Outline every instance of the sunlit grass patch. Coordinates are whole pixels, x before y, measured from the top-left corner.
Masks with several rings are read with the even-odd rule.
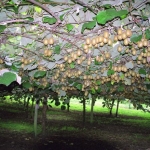
[[[138,119],[121,119],[122,123],[125,124],[132,125],[133,126],[137,126],[145,128],[149,128],[150,126],[150,120]]]
[[[33,125],[28,123],[22,122],[11,121],[7,121],[5,122],[1,121],[0,124],[0,128],[6,129],[10,131],[24,132],[27,133],[34,133]],[[41,131],[41,127],[39,125],[38,127],[38,133],[42,132]]]

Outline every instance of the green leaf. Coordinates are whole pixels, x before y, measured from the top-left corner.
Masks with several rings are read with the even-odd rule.
[[[109,68],[112,69],[112,62],[110,62]]]
[[[84,13],[85,12],[89,9],[85,7],[83,9]]]
[[[107,75],[109,76],[114,74],[116,72],[113,70],[108,70]]]
[[[42,11],[42,9],[40,7],[36,6],[34,8],[37,13],[41,13]]]
[[[3,32],[6,28],[6,26],[4,25],[0,25],[0,33]]]
[[[75,68],[75,63],[73,61],[70,65],[70,68]]]
[[[111,88],[110,87],[112,86],[111,82],[108,82],[106,83],[107,87]]]
[[[54,51],[56,54],[60,54],[60,45],[56,45]]]
[[[27,17],[26,19],[25,17],[25,20],[33,22],[34,20],[35,19],[31,17]]]
[[[88,71],[85,72],[86,75],[90,75],[91,73]]]
[[[124,79],[125,75],[124,77],[124,74],[121,74],[120,77],[122,79]]]
[[[106,4],[102,6],[107,9],[111,8],[111,5],[110,4]]]
[[[43,23],[49,23],[51,25],[55,23],[56,23],[57,20],[53,17],[52,18],[47,16],[46,16],[44,17],[43,18]]]
[[[143,74],[146,75],[146,70],[142,68],[139,69],[139,74]]]
[[[74,27],[72,24],[67,24],[66,26],[68,31],[70,32]]]
[[[82,84],[78,84],[76,87],[78,90],[82,90]]]
[[[114,81],[111,81],[112,86],[114,83]]]
[[[115,57],[115,62],[117,62],[120,58],[118,56],[116,59]]]
[[[89,30],[93,29],[96,25],[96,21],[89,21],[91,22],[84,23],[81,30],[81,33],[83,33],[85,29],[89,29]]]
[[[62,22],[64,19],[65,18],[63,18],[65,14],[63,14],[59,17]]]
[[[98,13],[96,17],[98,23],[104,25],[106,22],[111,20],[117,17],[120,17],[122,20],[125,16],[126,18],[126,16],[128,13],[128,11],[127,10],[123,10],[117,11],[114,9],[110,8],[110,9],[105,10]]]
[[[100,11],[96,17],[98,23],[101,24],[105,24],[109,19],[108,20],[106,11],[101,11],[101,13]]]
[[[150,30],[148,28],[145,32],[145,36],[147,40],[150,40]]]
[[[96,83],[96,85],[100,85],[101,84],[100,80],[97,80]]]
[[[13,6],[5,7],[6,10],[15,12],[15,14],[18,14],[19,10],[18,12],[19,9],[19,6],[14,4],[9,4]]]
[[[67,80],[69,84],[72,84],[74,81],[70,79]]]
[[[25,82],[21,85],[25,88],[28,89],[33,86],[30,84],[32,83],[26,82]]]
[[[80,83],[76,82],[72,85],[75,87]]]
[[[118,89],[119,93],[120,92],[124,91],[124,86],[119,86]]]
[[[17,72],[19,71],[19,68],[18,68],[14,65],[12,63],[11,70]]]
[[[36,73],[35,71],[34,78],[42,78],[46,75],[46,71],[37,71]]]
[[[137,42],[141,40],[142,39],[142,35],[134,34],[133,34],[130,39],[131,42]]]
[[[99,93],[101,92],[101,88],[100,87],[95,91]]]
[[[150,84],[146,84],[147,89],[150,89]]]
[[[95,59],[94,63],[96,64],[94,65],[98,65],[102,64]]]
[[[94,87],[91,88],[91,93],[94,94],[96,93],[96,91]]]
[[[9,85],[14,81],[16,81],[16,74],[15,74],[11,72],[6,72],[2,75],[4,76],[0,76],[0,84],[3,84],[7,86]]]

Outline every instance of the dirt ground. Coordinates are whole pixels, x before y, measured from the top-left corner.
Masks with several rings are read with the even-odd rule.
[[[34,133],[28,133],[24,131],[19,132],[14,130],[14,131],[7,129],[3,127],[0,127],[0,150],[98,150],[96,149],[103,150],[147,150],[150,146],[150,128],[146,129],[139,126],[132,126],[124,124],[118,120],[117,122],[111,121],[110,123],[106,122],[109,120],[108,116],[104,116],[104,114],[94,114],[94,119],[97,120],[101,118],[99,123],[95,121],[93,124],[88,123],[87,122],[83,128],[82,117],[82,112],[68,112],[64,111],[57,114],[53,113],[47,117],[47,130],[45,138],[40,133],[37,138],[34,137]],[[15,120],[13,121],[28,122],[33,124],[33,119],[26,119],[24,111],[17,113],[19,112],[10,112],[5,109],[0,107],[0,121]],[[41,125],[40,117],[38,124]],[[137,118],[132,118],[135,119]]]

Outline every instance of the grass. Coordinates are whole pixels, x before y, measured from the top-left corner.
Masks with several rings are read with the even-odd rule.
[[[33,125],[29,123],[16,121],[10,121],[12,120],[8,121],[1,121],[0,123],[0,127],[4,129],[8,129],[7,130],[20,132],[33,133]],[[38,127],[38,133],[42,132],[41,131],[41,127],[39,125]]]
[[[119,111],[119,118],[112,118],[108,117],[108,118],[102,116],[98,116],[94,115],[94,121],[100,124],[102,123],[107,124],[112,124],[110,123],[116,124],[131,125],[137,127],[135,126],[139,126],[143,128],[149,128],[150,124],[150,113],[146,113],[140,110],[132,109],[128,109],[128,104],[120,104]],[[79,103],[79,100],[75,99],[71,99],[71,103],[70,112],[73,113],[74,111],[78,111],[79,113],[79,118],[74,118],[71,115],[70,117],[66,111],[61,111],[60,106],[55,106],[55,103],[47,103],[52,105],[52,108],[49,109],[51,110],[47,112],[47,117],[49,120],[53,119],[53,120],[72,121],[70,120],[74,121],[77,119],[82,119],[82,103]],[[0,123],[0,127],[3,128],[20,132],[24,131],[28,133],[34,132],[33,131],[33,125],[28,123],[22,122],[17,121],[17,122],[9,120],[10,121],[5,122],[1,121]],[[19,112],[21,113],[20,109],[21,107],[23,108],[22,104],[20,105],[19,110],[15,108],[19,106],[17,104],[16,106],[16,101],[15,101],[6,100],[1,103],[0,104],[1,109],[6,106],[7,110],[7,111],[15,113]],[[107,115],[108,113],[109,115],[109,111],[107,108],[103,108],[102,105],[102,100],[97,100],[94,107],[94,113]],[[77,131],[78,129],[72,126],[64,126],[60,128],[56,127],[52,127],[50,130],[56,131],[58,130],[65,131],[63,130],[72,131]],[[90,112],[91,107],[88,103],[86,106],[86,112]],[[113,115],[115,114],[116,110],[115,105],[113,111]],[[89,120],[90,115],[86,115],[86,120]],[[41,127],[39,127],[38,129],[39,133],[41,131]],[[39,111],[39,115],[41,112],[42,111]]]
[[[59,130],[64,131],[78,131],[79,129],[72,126],[64,126]]]

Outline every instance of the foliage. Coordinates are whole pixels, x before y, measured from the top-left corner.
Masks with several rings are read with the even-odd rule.
[[[106,24],[106,22],[111,20],[117,17],[120,17],[121,19],[125,18],[128,13],[128,11],[127,10],[123,10],[117,11],[116,10],[111,8],[112,9],[109,9],[99,12],[96,17],[97,18],[97,22],[100,24],[104,24],[102,25]]]
[[[89,97],[91,94],[100,97],[108,96],[107,100],[116,97],[122,97],[130,99],[136,98],[137,103],[142,97],[147,104],[147,98],[150,92],[149,87],[150,75],[149,71],[150,63],[150,16],[149,3],[146,1],[141,1],[137,0],[133,1],[121,1],[118,3],[115,1],[105,1],[99,2],[87,1],[81,2],[77,0],[72,1],[68,1],[69,5],[67,5],[65,0],[60,2],[27,0],[18,1],[10,0],[2,3],[2,7],[0,9],[0,70],[7,69],[8,72],[0,74],[0,83],[9,86],[13,81],[17,81],[21,86],[17,87],[22,91],[31,92],[36,95],[39,92],[48,93],[53,97],[74,96]],[[60,105],[58,100],[55,105]],[[18,88],[16,87],[13,92]]]

